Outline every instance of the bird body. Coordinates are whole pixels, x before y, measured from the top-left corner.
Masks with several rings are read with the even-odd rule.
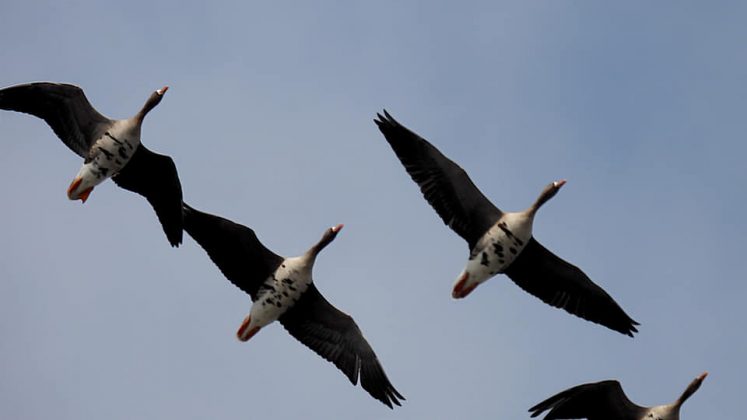
[[[146,114],[159,104],[167,90],[167,85],[153,92],[138,112],[131,118],[114,120],[102,115],[90,104],[81,88],[68,84],[45,82],[33,82],[0,89],[0,109],[30,114],[44,120],[68,148],[85,160],[67,190],[68,199],[86,201],[94,187],[111,177],[119,187],[144,196],[153,208],[171,245],[178,246],[182,240],[182,191],[175,164],[170,157],[152,152],[141,144],[141,127]]]
[[[336,225],[326,230],[320,240],[301,256],[293,257],[283,257],[266,248],[259,240],[252,229],[220,217],[201,212],[183,203],[185,230],[206,252],[228,280],[245,292],[249,294],[253,302],[249,315],[244,319],[237,333],[239,340],[247,341],[262,328],[276,320],[296,339],[325,359],[331,362],[355,385],[360,378],[361,385],[371,396],[391,408],[395,405],[399,406],[404,398],[392,385],[372,348],[351,316],[341,311],[328,302],[315,286],[312,277],[313,266],[319,252],[333,241],[344,225]]]
[[[503,212],[484,196],[461,167],[452,161],[426,140],[402,125],[384,110],[384,115],[379,114],[374,121],[410,176],[419,187],[425,199],[448,226],[466,241],[470,252],[467,264],[455,282],[452,291],[453,298],[464,298],[480,284],[499,273],[504,273],[520,287],[550,305],[561,308],[572,314],[630,336],[637,331],[636,324],[608,294],[577,267],[560,258],[544,247],[534,238],[532,228],[534,217],[539,208],[556,194],[566,181],[561,179],[548,184],[529,208],[520,212]]]
[[[708,374],[704,372],[693,380],[681,395],[673,403],[647,407],[639,406],[628,399],[618,381],[614,380],[608,380],[574,386],[550,397],[529,409],[532,417],[536,417],[547,411],[544,420],[578,419],[599,420],[679,420],[680,409],[684,402],[697,391]]]
[[[680,406],[673,404],[667,404],[649,408],[645,414],[639,420],[679,420],[680,418],[679,414],[680,410]]]
[[[110,177],[117,175],[124,166],[128,163],[140,144],[140,126],[134,118],[113,121],[110,127],[94,142],[87,155],[84,163],[68,189],[68,197],[72,200],[80,199],[85,201],[93,188]]]
[[[506,268],[510,266],[532,237],[532,227],[534,216],[532,212],[526,211],[522,212],[506,212],[477,242],[470,252],[467,265],[457,279],[453,287],[452,296],[456,298],[464,297],[480,284],[486,281],[499,273],[503,273]]]
[[[313,282],[312,271],[316,255],[308,252],[300,256],[285,258],[272,275],[267,278],[260,286],[257,292],[257,297],[252,306],[249,315],[245,319],[237,333],[238,338],[242,341],[246,341],[259,331],[259,329],[273,322],[279,318],[297,302]],[[342,224],[333,228],[335,233],[342,229]]]

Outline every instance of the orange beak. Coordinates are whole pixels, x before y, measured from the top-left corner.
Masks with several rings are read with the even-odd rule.
[[[79,194],[77,198],[74,198],[72,194],[79,187],[82,182],[82,178],[77,177],[79,178],[75,178],[68,188],[67,193],[68,197],[73,200],[80,199],[84,203],[88,198],[90,194],[93,189],[93,187],[88,188]]]
[[[88,198],[90,194],[93,189],[93,187],[90,188],[82,192],[79,196],[79,199],[83,202],[81,203],[85,203]]]
[[[248,329],[251,323],[251,317],[250,315],[245,318],[237,332],[237,337],[239,340],[244,342],[247,341],[257,333],[262,327],[255,327],[251,329]]]
[[[455,285],[452,291],[452,297],[455,299],[460,298],[466,282],[469,276],[468,273],[464,273],[462,276]]]
[[[467,281],[469,277],[469,274],[465,272],[455,285],[452,291],[452,296],[454,299],[458,299],[466,297],[469,294],[480,284],[476,283],[469,286],[465,287]]]

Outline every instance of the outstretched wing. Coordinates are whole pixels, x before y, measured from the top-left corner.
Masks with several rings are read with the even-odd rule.
[[[291,335],[325,359],[331,362],[346,375],[355,386],[360,375],[361,386],[373,397],[393,409],[393,404],[400,405],[400,401],[405,399],[393,386],[387,377],[376,355],[353,319],[333,306],[320,293],[312,283],[296,304],[280,317],[279,321]]]
[[[153,208],[171,245],[176,247],[182,242],[183,228],[182,201],[182,190],[176,167],[173,161],[170,157],[152,152],[141,143],[130,160],[120,172],[112,178],[115,183],[122,188],[144,196]]]
[[[552,306],[561,308],[572,314],[632,337],[634,332],[638,331],[635,327],[638,323],[629,317],[607,292],[591,281],[589,277],[577,267],[556,256],[532,237],[528,244],[504,272],[521,288]]]
[[[445,223],[467,241],[471,250],[477,242],[501,216],[502,212],[489,201],[474,184],[463,169],[445,156],[426,140],[397,122],[391,115],[384,111],[384,116],[377,114],[378,119],[374,121],[377,125],[411,177],[419,186],[423,195]]]
[[[252,229],[223,218],[198,211],[184,203],[184,228],[191,237],[202,247],[228,280],[255,299],[260,285],[274,272],[284,259],[268,249],[260,242]]]
[[[619,382],[612,380],[602,381],[602,382],[579,385],[561,392],[551,397],[529,409],[532,413],[531,417],[536,417],[546,410],[551,410],[544,418],[545,420],[560,419],[578,419],[585,418],[591,420],[640,420],[647,410],[630,401],[624,393]]]
[[[94,141],[111,125],[112,121],[95,110],[85,96],[81,88],[74,85],[44,82],[37,82],[8,87],[0,90],[0,109],[27,113],[45,120],[59,138],[74,152],[85,159]]]

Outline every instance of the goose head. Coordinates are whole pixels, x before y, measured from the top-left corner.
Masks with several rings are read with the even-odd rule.
[[[547,185],[540,194],[537,199],[528,210],[529,213],[533,215],[540,207],[548,201],[555,196],[560,189],[566,182],[566,180],[562,179],[553,182]]]
[[[307,251],[307,255],[313,259],[318,255],[318,253],[331,243],[342,229],[345,226],[342,224],[338,224],[325,230],[320,241],[313,246]]]
[[[684,402],[698,390],[709,373],[703,372],[691,382],[679,398],[674,403],[677,407],[681,406]]]
[[[683,403],[698,390],[708,373],[704,372],[693,380],[678,399],[674,403],[652,407],[647,414],[646,419],[657,420],[679,420],[680,409]]]
[[[153,92],[146,101],[143,107],[138,113],[135,117],[141,122],[145,116],[149,112],[158,105],[169,88],[168,86],[165,86]]]

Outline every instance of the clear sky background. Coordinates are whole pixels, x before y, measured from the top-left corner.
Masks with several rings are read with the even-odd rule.
[[[274,324],[244,344],[234,334],[250,307],[249,297],[229,283],[189,236],[178,250],[170,248],[147,201],[108,182],[97,187],[85,205],[67,200],[65,191],[81,163],[40,119],[18,113],[0,112],[0,376],[0,419],[333,419],[523,419],[529,406],[572,384],[618,378],[632,400],[648,406],[672,401],[697,374],[707,370],[711,375],[683,409],[683,419],[745,419],[745,307],[746,192],[747,3],[735,1],[701,2],[494,1],[478,2],[155,2],[9,1],[0,2],[0,86],[42,80],[77,83],[100,112],[119,119],[134,114],[153,90],[167,84],[172,88],[143,124],[143,143],[176,160],[187,203],[252,227],[266,245],[281,255],[298,255],[318,239],[325,228],[343,222],[346,228],[316,261],[315,282],[329,300],[355,318],[397,388],[408,400],[392,412]],[[537,215],[534,236],[557,254],[581,267],[642,325],[634,340],[540,303],[501,274],[458,302],[450,297],[452,283],[467,261],[466,243],[441,223],[371,121],[382,108],[425,137],[467,170],[476,184],[503,210],[525,209],[549,181],[566,177],[568,184]]]

